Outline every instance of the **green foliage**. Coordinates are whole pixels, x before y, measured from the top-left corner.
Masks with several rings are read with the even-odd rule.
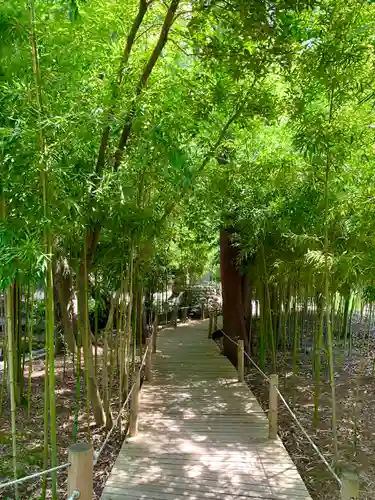
[[[125,68],[120,90],[114,103],[113,92],[126,39],[138,7],[137,1],[36,2],[37,29],[44,108],[43,126],[47,144],[46,158],[50,183],[49,220],[44,220],[39,189],[39,148],[33,89],[27,13],[24,3],[16,0],[0,6],[0,105],[1,197],[7,209],[0,227],[0,279],[3,288],[14,278],[39,280],[46,263],[42,242],[45,224],[52,229],[55,254],[66,256],[75,271],[82,253],[84,228],[100,228],[100,239],[91,265],[106,293],[119,286],[121,271],[128,266],[130,249],[134,245],[134,256],[147,280],[157,270],[182,269],[197,276],[217,261],[218,232],[224,227],[232,227],[244,256],[255,256],[264,241],[268,261],[289,272],[323,273],[322,230],[324,223],[324,171],[328,153],[331,164],[329,202],[330,271],[336,286],[348,282],[360,287],[373,277],[372,234],[374,230],[372,162],[373,158],[373,4],[356,0],[333,2],[278,2],[274,9],[265,1],[194,2],[188,7],[181,5],[169,39],[144,91],[136,100],[130,139],[120,168],[113,169],[113,156],[124,121],[134,101],[137,81],[157,39],[166,7],[155,1],[147,11]],[[110,131],[104,167],[100,174],[96,169],[101,133],[109,119]],[[224,126],[239,102],[243,104],[238,116],[216,145]]]

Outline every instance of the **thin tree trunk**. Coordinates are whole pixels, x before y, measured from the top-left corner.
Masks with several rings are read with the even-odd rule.
[[[119,95],[129,57],[135,41],[135,38],[143,21],[144,17],[147,12],[148,7],[151,2],[147,2],[144,0],[140,0],[137,16],[135,17],[129,33],[127,39],[123,54],[118,71],[116,82],[113,89],[110,109],[107,114],[107,122],[103,131],[98,155],[97,166],[97,174],[100,175],[105,165],[105,157],[108,145],[110,132],[110,119],[113,113],[113,107]]]
[[[88,345],[87,367],[85,364],[88,390],[89,397],[92,407],[96,425],[101,426],[105,425],[106,420],[103,406],[95,374],[95,370],[93,360],[91,338],[88,329],[88,314],[85,296],[87,288],[86,282],[87,276],[87,268],[83,261],[82,261],[79,267],[79,271],[77,277],[77,281],[79,298],[78,302],[79,308],[79,315],[80,329],[83,334],[83,345]]]
[[[114,164],[114,168],[117,170],[121,163],[123,153],[130,135],[136,111],[137,99],[147,84],[150,76],[157,61],[160,56],[167,41],[170,29],[173,23],[180,0],[172,0],[165,16],[162,28],[157,42],[153,51],[144,67],[142,74],[134,93],[133,101],[124,121],[124,125],[115,155]]]

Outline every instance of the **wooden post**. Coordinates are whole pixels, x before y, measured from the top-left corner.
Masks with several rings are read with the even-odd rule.
[[[217,324],[218,324],[217,312],[215,309],[214,316],[213,330],[216,331],[218,328]]]
[[[204,301],[202,301],[201,304],[202,311],[201,315],[201,319],[204,320],[205,318],[205,314]]]
[[[344,472],[341,477],[342,484],[341,493],[341,500],[359,500],[359,478],[357,474],[349,472]]]
[[[157,322],[155,322],[153,326],[152,341],[152,352],[155,353],[157,352]]]
[[[71,465],[68,470],[68,498],[75,492],[79,492],[79,500],[92,500],[93,496],[93,448],[91,444],[87,443],[74,443],[69,449],[69,456],[68,460]]]
[[[238,367],[238,381],[240,382],[244,381],[244,344],[243,340],[239,340],[237,350],[237,355],[238,361],[237,359]]]
[[[278,374],[270,374],[269,391],[269,410],[268,414],[269,424],[269,439],[277,439],[278,423],[278,394],[276,390],[278,386]]]
[[[139,370],[136,376],[135,385],[131,397],[130,417],[129,420],[129,436],[134,437],[138,434],[138,423],[139,403],[140,381],[140,374]]]
[[[209,314],[209,321],[208,334],[208,338],[210,339],[212,338],[212,334],[213,330],[212,331],[213,323],[213,316],[211,312]]]
[[[145,378],[147,382],[151,381],[151,377],[152,357],[152,337],[148,337],[146,340],[147,354],[146,353],[145,368]]]
[[[178,306],[176,305],[174,308],[173,316],[173,320],[174,328],[177,328],[178,311]]]

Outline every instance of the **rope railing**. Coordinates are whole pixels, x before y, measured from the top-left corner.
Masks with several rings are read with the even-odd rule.
[[[136,385],[136,382],[133,382],[132,386],[120,410],[118,415],[113,424],[111,428],[108,432],[104,441],[98,451],[94,451],[94,466],[96,465],[99,459],[101,454],[105,448],[109,440],[112,433],[117,426],[121,418],[121,414],[123,410],[129,401],[134,389]],[[146,363],[146,359],[149,349],[149,345],[147,345],[138,372],[140,373],[143,367]]]
[[[107,444],[114,429],[118,426],[123,409],[132,397],[131,404],[131,425],[133,430],[130,431],[130,435],[135,435],[137,431],[138,409],[138,394],[140,387],[140,378],[143,367],[146,366],[146,380],[150,380],[151,376],[151,346],[152,336],[147,339],[147,345],[134,381],[119,413],[100,448],[97,452],[93,450],[92,445],[87,443],[75,443],[69,449],[69,462],[17,479],[4,483],[0,483],[0,490],[6,489],[24,482],[48,475],[53,472],[68,468],[71,468],[68,476],[68,500],[74,500],[79,498],[83,495],[84,498],[91,498],[93,486],[92,481],[93,468],[97,463],[100,456]]]
[[[115,428],[117,428],[121,415],[121,413],[128,402],[133,391],[135,386],[135,383],[133,383],[125,401],[122,406],[120,411],[111,428],[108,432],[103,443],[98,451],[94,451],[94,466],[96,465],[100,457],[100,456],[108,443],[109,440]]]
[[[303,434],[312,446],[314,450],[338,484],[341,490],[342,484],[341,480],[327,460],[302,425],[298,418],[290,407],[283,395],[275,384],[272,384],[273,389],[276,391],[280,399],[291,416]],[[271,380],[257,364],[249,355],[246,351],[242,351],[245,356],[257,370],[267,382],[271,384]],[[228,339],[234,344],[238,347],[242,346],[232,338],[225,333],[223,329],[219,329],[227,339]]]
[[[70,462],[63,464],[43,471],[39,472],[17,479],[4,483],[0,483],[0,490],[31,480],[40,477],[44,476],[56,471],[70,467]]]

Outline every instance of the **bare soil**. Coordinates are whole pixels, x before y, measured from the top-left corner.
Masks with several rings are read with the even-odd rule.
[[[28,418],[27,402],[17,409],[17,451],[18,477],[29,475],[44,469],[43,462],[43,450],[44,442],[43,423],[44,359],[34,360],[33,365],[31,395],[31,414]],[[66,360],[65,375],[63,355],[55,358],[56,387],[55,394],[56,395],[58,464],[65,464],[68,459],[68,448],[73,442],[74,417],[76,406],[76,378],[73,372],[73,366],[72,359]],[[103,488],[124,439],[128,418],[128,408],[123,411],[122,426],[122,432],[116,427],[110,438],[94,469],[94,500],[99,499]],[[0,482],[6,482],[13,479],[10,415],[9,402],[7,398],[0,419]],[[86,411],[84,381],[82,377],[81,384],[81,398],[78,404],[79,410],[79,427],[77,441],[92,441],[95,450],[99,449],[105,438],[108,431],[104,428],[98,428],[95,424],[92,413],[88,417]],[[41,498],[42,479],[38,478],[19,485],[20,499],[36,499]],[[58,499],[66,498],[67,486],[67,470],[63,469],[57,472],[58,482]],[[113,416],[117,417],[119,409],[118,397],[119,387],[116,373],[113,380],[111,404]],[[0,490],[0,498],[14,498],[14,489]],[[25,385],[27,389],[27,367],[25,373]],[[46,498],[51,498],[51,493],[48,489]],[[98,380],[101,380],[100,368],[98,370]],[[50,477],[47,481],[49,489],[51,482]]]
[[[335,349],[335,373],[337,412],[338,452],[339,458],[336,470],[339,476],[344,471],[357,471],[360,477],[360,500],[375,500],[375,397],[375,379],[373,371],[375,344],[374,340],[370,339],[370,355],[366,357],[362,354],[368,343],[363,334],[355,339],[353,352],[349,357],[340,349]],[[280,353],[278,361],[279,383],[279,388],[305,429],[323,454],[329,463],[333,465],[333,444],[331,426],[332,411],[331,406],[332,396],[331,387],[326,375],[322,375],[321,379],[319,405],[319,422],[315,429],[313,421],[315,381],[312,374],[312,355],[299,354],[297,377],[292,374],[292,359],[286,359],[286,368],[284,372],[284,358]],[[338,500],[340,496],[338,485],[283,405],[280,401],[279,424],[279,435],[297,467],[314,500]],[[268,410],[268,385],[256,369],[248,366],[247,382],[265,410]],[[266,372],[272,372],[268,365]]]
[[[364,332],[355,337],[352,354],[348,356],[340,349],[335,350],[335,368],[339,461],[336,472],[355,470],[360,474],[361,500],[375,500],[375,397],[375,377],[373,371],[375,349],[375,340],[371,336],[369,344]],[[319,422],[315,429],[313,422],[315,381],[312,374],[312,356],[299,353],[297,376],[293,375],[291,357],[284,363],[283,354],[278,355],[279,388],[305,429],[329,462],[333,462],[333,447],[331,425],[331,388],[323,368],[321,380],[319,404]],[[338,500],[340,496],[338,485],[280,401],[279,424],[279,434],[298,469],[314,500]],[[19,477],[43,470],[43,423],[44,359],[34,361],[32,379],[31,415],[28,419],[27,405],[17,408],[17,457]],[[73,441],[74,416],[76,405],[76,380],[71,359],[67,360],[65,374],[63,368],[63,357],[57,357],[55,362],[56,368],[56,391],[58,454],[58,463],[67,463],[68,449]],[[122,433],[116,428],[94,470],[94,500],[99,499],[105,483],[123,442],[129,413],[124,410],[122,422]],[[13,479],[9,404],[6,400],[0,420],[0,483]],[[79,404],[79,441],[92,441],[95,451],[99,449],[107,433],[106,429],[96,427],[92,415],[87,419],[83,379],[81,382],[81,400]],[[266,412],[268,405],[268,385],[254,367],[248,366],[247,382]],[[38,479],[20,485],[20,499],[40,498],[42,480]],[[58,473],[58,498],[66,498],[67,471],[61,469]],[[114,418],[118,412],[118,381],[115,373],[111,402]],[[12,489],[0,492],[0,498],[14,498],[14,493]],[[271,373],[270,366],[266,366],[266,372]],[[100,368],[97,380],[101,380]],[[51,497],[49,490],[46,498]],[[363,352],[370,353],[366,357]]]

